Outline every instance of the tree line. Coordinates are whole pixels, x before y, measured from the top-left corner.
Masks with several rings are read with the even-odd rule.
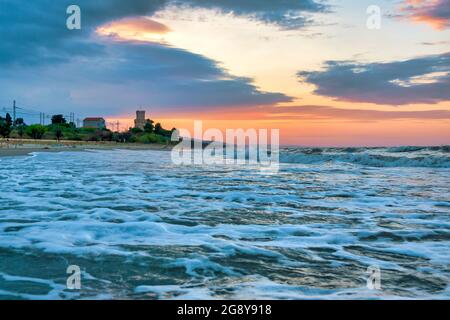
[[[110,141],[134,143],[151,143],[170,144],[172,132],[177,129],[168,130],[164,129],[160,123],[154,124],[153,120],[147,119],[143,130],[139,128],[130,128],[125,132],[114,132],[106,128],[97,129],[95,128],[77,128],[73,122],[69,122],[60,114],[52,116],[50,125],[43,125],[37,124],[27,125],[23,118],[17,118],[14,122],[8,112],[4,118],[0,116],[0,136],[6,139],[13,138],[48,139],[60,141],[60,140],[83,141]]]

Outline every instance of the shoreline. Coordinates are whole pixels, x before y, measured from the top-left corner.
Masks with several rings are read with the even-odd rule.
[[[27,156],[35,152],[64,152],[66,151],[77,152],[89,150],[112,150],[116,149],[135,150],[144,150],[171,151],[173,146],[169,145],[153,144],[138,144],[110,142],[95,142],[73,141],[62,141],[58,142],[54,140],[39,140],[37,141],[29,139],[17,140],[19,139],[9,139],[9,141],[0,141],[0,157]]]

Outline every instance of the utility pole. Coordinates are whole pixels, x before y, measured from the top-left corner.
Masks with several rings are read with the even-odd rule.
[[[118,120],[116,124],[117,126],[117,132],[119,132],[119,128],[120,124]]]
[[[13,123],[14,127],[16,123],[16,102],[17,101],[13,100]]]

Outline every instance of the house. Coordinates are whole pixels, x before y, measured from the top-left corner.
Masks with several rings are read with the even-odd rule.
[[[138,128],[142,130],[144,129],[146,122],[145,115],[145,111],[136,111],[136,118],[134,122],[135,122],[135,128]]]
[[[101,129],[106,128],[106,123],[104,119],[100,117],[88,117],[83,120],[83,127],[86,128],[92,128]]]

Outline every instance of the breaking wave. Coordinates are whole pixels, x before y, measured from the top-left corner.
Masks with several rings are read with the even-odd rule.
[[[318,163],[347,163],[366,166],[377,167],[418,167],[441,168],[450,168],[450,157],[448,154],[450,151],[450,146],[428,147],[414,147],[409,146],[405,147],[383,148],[285,148],[280,151],[280,162],[285,163],[313,164]]]

